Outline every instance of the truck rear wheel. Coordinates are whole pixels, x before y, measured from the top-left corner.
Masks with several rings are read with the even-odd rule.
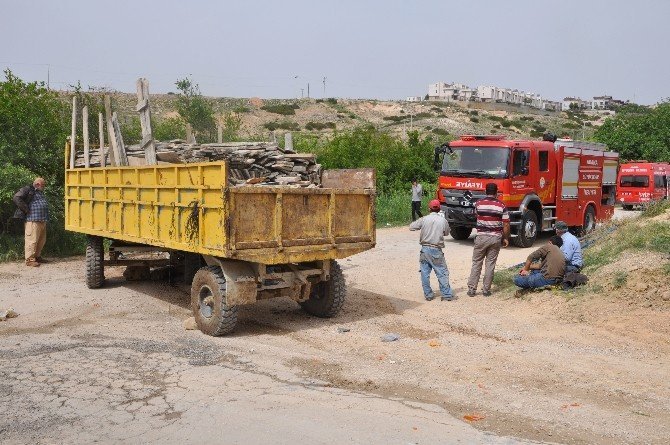
[[[471,234],[473,229],[469,227],[459,226],[455,226],[450,228],[450,234],[454,240],[464,240],[468,239]]]
[[[226,305],[226,280],[219,266],[207,266],[199,269],[194,276],[191,288],[191,307],[197,326],[203,333],[213,336],[220,336],[232,332],[237,324],[237,306]]]
[[[623,210],[631,210],[633,209],[633,205],[629,205],[623,204],[622,206]]]
[[[589,205],[586,210],[584,216],[584,222],[580,230],[581,237],[591,232],[595,229],[596,219],[595,210],[593,206]]]
[[[537,237],[537,216],[533,210],[526,210],[523,215],[517,236],[512,239],[514,244],[519,247],[531,247],[534,243]]]
[[[97,236],[87,235],[86,258],[86,284],[89,289],[96,289],[102,287],[104,283],[104,253],[103,238]]]
[[[320,282],[312,287],[310,298],[306,301],[300,303],[301,307],[308,313],[315,316],[325,318],[329,318],[333,317],[339,313],[343,305],[346,295],[345,279],[339,265],[336,261],[332,261],[330,269],[330,280]]]

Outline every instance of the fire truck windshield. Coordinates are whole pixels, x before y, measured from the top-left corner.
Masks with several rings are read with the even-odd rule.
[[[509,148],[503,147],[452,147],[453,153],[445,153],[441,171],[443,175],[500,178],[508,177],[509,152]]]

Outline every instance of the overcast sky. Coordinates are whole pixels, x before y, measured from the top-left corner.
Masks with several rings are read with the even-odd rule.
[[[152,93],[175,91],[174,81],[190,75],[206,96],[285,98],[306,96],[309,82],[311,97],[324,97],[324,76],[327,97],[394,99],[427,94],[427,84],[440,81],[508,87],[533,92],[554,100],[573,95],[585,98],[606,94],[648,105],[670,97],[670,25],[670,0],[610,0],[400,1],[396,0],[280,1],[218,1],[64,0],[54,1],[0,0],[0,68],[8,68],[25,80],[49,80],[52,88],[64,89],[80,80],[83,86],[107,87],[134,93],[136,77],[148,77]]]

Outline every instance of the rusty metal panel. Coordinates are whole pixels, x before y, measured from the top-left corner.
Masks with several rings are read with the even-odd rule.
[[[374,189],[376,186],[376,175],[374,169],[337,169],[333,170],[325,170],[322,174],[322,188],[338,188],[351,189],[355,188],[366,189]]]

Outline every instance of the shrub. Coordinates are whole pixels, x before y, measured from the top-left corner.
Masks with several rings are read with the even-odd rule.
[[[431,113],[427,112],[421,112],[414,115],[415,120],[416,119],[420,119],[433,117],[433,115]]]
[[[432,131],[435,134],[439,136],[447,136],[450,134],[446,129],[438,128],[433,128]]]
[[[276,114],[285,115],[295,115],[295,110],[300,108],[297,104],[293,103],[294,104],[288,104],[266,105],[262,106],[261,109],[268,112]]]
[[[277,129],[292,131],[300,131],[300,126],[297,122],[289,121],[283,121],[279,122],[275,121],[264,124],[264,128],[269,129],[267,130],[273,131]]]
[[[401,122],[408,119],[408,117],[406,116],[384,116],[382,120],[391,121],[395,123]]]
[[[326,101],[328,104],[333,105],[337,104],[338,102],[336,98],[327,98]]]
[[[305,129],[308,130],[320,130],[318,131],[325,129],[335,129],[337,125],[333,122],[329,122],[321,123],[309,121],[305,126]]]
[[[474,116],[478,116],[479,114],[480,113],[476,110],[471,110],[469,113]]]
[[[233,112],[238,113],[246,113],[250,112],[250,108],[245,106],[238,106],[233,109]]]
[[[471,118],[470,116],[470,121],[474,123],[479,123],[479,118],[477,117],[472,116]]]
[[[152,128],[153,137],[159,141],[168,141],[174,139],[184,139],[186,136],[186,123],[181,117],[172,117],[160,120],[155,123]]]

